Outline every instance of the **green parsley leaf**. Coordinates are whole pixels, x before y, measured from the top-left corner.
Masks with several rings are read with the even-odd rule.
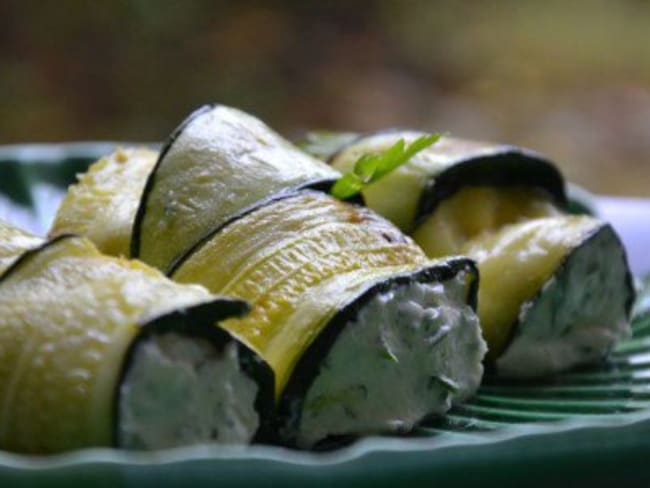
[[[375,154],[365,154],[357,160],[352,171],[345,174],[337,180],[330,192],[335,197],[339,199],[347,199],[359,193],[368,185],[380,179],[408,161],[419,152],[437,142],[442,135],[437,133],[419,137],[406,147],[405,139],[400,139],[392,146],[383,152]]]

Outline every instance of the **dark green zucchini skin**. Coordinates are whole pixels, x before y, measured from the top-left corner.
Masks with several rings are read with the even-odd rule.
[[[254,405],[260,419],[260,425],[253,439],[254,443],[268,443],[272,438],[275,411],[274,388],[274,375],[269,365],[254,352],[224,329],[213,325],[221,320],[247,315],[250,306],[243,300],[227,298],[218,298],[209,302],[178,310],[163,315],[141,324],[138,334],[127,350],[113,396],[113,446],[118,444],[120,386],[124,381],[133,362],[135,352],[139,344],[152,336],[169,332],[178,332],[184,335],[206,339],[218,350],[222,350],[233,341],[237,344],[238,357],[242,371],[258,385],[258,391]]]
[[[295,431],[300,422],[300,413],[309,388],[319,374],[321,366],[347,324],[354,319],[363,306],[378,294],[388,291],[396,285],[418,282],[445,281],[452,278],[462,271],[468,271],[473,278],[468,288],[467,303],[476,312],[479,281],[479,271],[474,261],[461,257],[454,257],[442,262],[405,274],[400,274],[375,284],[369,288],[355,300],[342,307],[310,345],[297,363],[278,404],[275,432],[284,433],[275,438],[273,442],[295,448],[295,440],[286,436],[286,432]],[[314,446],[314,450],[324,450],[340,446],[350,442],[356,438],[350,435],[324,439]]]
[[[535,188],[546,193],[558,208],[566,211],[568,204],[564,178],[555,165],[535,152],[524,149],[509,146],[505,146],[498,151],[489,155],[459,159],[455,164],[428,181],[420,199],[416,216],[416,225],[435,211],[437,206],[462,188],[469,186],[485,186],[506,187],[521,186]]]
[[[145,184],[133,225],[130,247],[130,256],[136,258],[140,256],[142,226],[144,216],[146,209],[148,197],[154,187],[156,174],[166,155],[179,137],[183,132],[194,120],[203,115],[220,106],[217,102],[211,104],[207,104],[195,110],[174,129],[162,147],[157,161]],[[288,187],[276,194],[292,193],[305,189],[311,189],[328,193],[336,181],[336,178],[324,178],[305,182],[297,186]],[[359,203],[363,203],[359,196],[351,201]],[[233,217],[229,221],[238,217],[239,212],[231,216]],[[174,261],[181,259],[181,255],[177,255]],[[245,213],[251,206],[241,210]],[[257,203],[252,206],[258,207]],[[275,195],[268,195],[271,198]]]

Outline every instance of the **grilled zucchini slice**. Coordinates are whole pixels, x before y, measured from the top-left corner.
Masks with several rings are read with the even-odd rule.
[[[146,181],[156,162],[159,153],[146,148],[122,148],[92,164],[87,171],[78,177],[78,182],[70,187],[58,210],[50,232],[50,237],[71,233],[83,235],[91,240],[103,253],[116,256],[129,256],[133,222]]]
[[[93,446],[111,446],[151,449],[203,442],[246,443],[263,436],[269,425],[274,389],[272,371],[246,344],[214,323],[244,315],[248,308],[244,301],[211,295],[203,286],[176,284],[142,263],[105,257],[88,240],[73,236],[61,236],[22,254],[0,278],[0,397],[3,407],[0,417],[0,447],[15,452],[48,453]]]
[[[309,448],[329,437],[408,430],[425,416],[444,412],[473,393],[480,383],[485,346],[473,307],[478,277],[473,263],[464,257],[430,263],[418,246],[388,222],[367,209],[341,202],[319,192],[303,191],[251,209],[211,233],[177,262],[169,272],[176,281],[201,284],[214,292],[231,294],[251,302],[252,313],[242,320],[224,321],[223,326],[246,338],[269,363],[275,372],[281,441]]]
[[[221,225],[243,209],[271,196],[297,188],[328,186],[340,176],[337,171],[297,149],[258,119],[236,109],[220,105],[204,106],[192,114],[176,129],[162,150],[158,161],[146,184],[135,220],[130,254],[162,270],[204,235],[205,231]]]

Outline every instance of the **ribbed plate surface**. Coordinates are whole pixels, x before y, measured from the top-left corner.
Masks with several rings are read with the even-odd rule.
[[[255,486],[271,483],[284,486],[363,486],[430,485],[434,482],[452,486],[475,482],[484,485],[540,485],[575,482],[601,486],[624,483],[650,486],[650,468],[646,460],[650,445],[650,279],[646,281],[636,309],[633,337],[619,344],[606,364],[562,375],[543,382],[519,382],[487,378],[476,397],[441,420],[428,421],[409,437],[368,438],[332,453],[305,453],[270,447],[235,448],[200,446],[154,453],[133,453],[107,449],[88,450],[50,457],[29,457],[0,452],[0,486],[185,486],[189,484]],[[94,159],[114,149],[115,143],[79,143],[54,145],[25,145],[0,147],[0,217],[38,233],[45,233],[67,184]],[[644,228],[626,243],[650,250],[650,219],[638,223]],[[631,205],[609,197],[600,203],[618,205],[624,214]],[[634,204],[645,208],[650,216],[650,200],[637,200]]]

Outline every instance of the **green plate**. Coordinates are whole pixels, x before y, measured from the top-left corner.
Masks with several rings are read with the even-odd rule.
[[[239,448],[208,445],[149,453],[102,449],[85,450],[56,456],[32,457],[0,452],[0,487],[33,486],[159,487],[196,485],[225,486],[367,486],[466,486],[472,483],[493,486],[542,486],[551,483],[609,486],[614,484],[650,486],[650,469],[646,460],[650,447],[650,285],[647,281],[636,308],[633,337],[619,345],[605,365],[571,372],[544,382],[520,383],[487,379],[475,398],[443,419],[428,421],[408,437],[369,437],[345,448],[326,453],[309,453],[262,446]],[[113,150],[115,142],[48,145],[35,144],[0,147],[0,217],[36,232],[45,233],[68,183],[93,160]],[[597,211],[614,223],[629,250],[632,266],[638,275],[650,270],[647,250],[650,246],[650,200],[598,197],[595,203]]]

